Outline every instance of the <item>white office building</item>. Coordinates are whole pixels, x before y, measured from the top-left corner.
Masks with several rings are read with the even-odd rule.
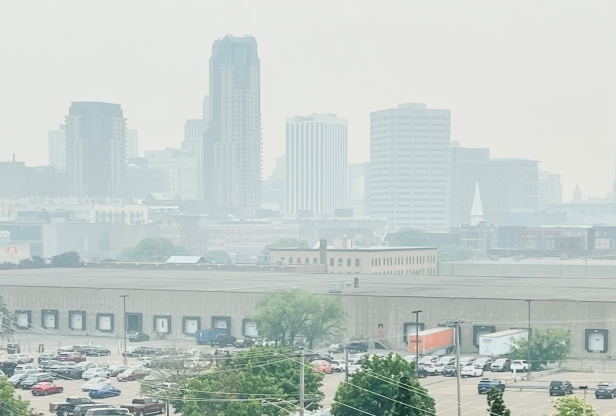
[[[66,130],[66,125],[59,125],[59,130],[48,130],[48,137],[49,159],[49,165],[59,171],[65,171],[67,164]]]
[[[145,151],[145,157],[147,160],[149,168],[163,170],[165,173],[165,193],[179,194],[184,200],[194,200],[198,198],[201,189],[200,178],[200,165],[199,155],[196,150],[184,150],[180,149],[166,148],[165,150],[153,151]]]
[[[370,215],[375,218],[386,218],[390,227],[414,227],[426,230],[443,230],[449,226],[450,194],[450,162],[449,158],[450,138],[450,110],[427,109],[425,104],[413,103],[371,113]]]
[[[300,116],[286,119],[286,191],[287,211],[293,213],[301,211],[311,211],[315,214],[333,214],[336,208],[346,208],[347,202],[347,120],[338,118],[335,114],[315,114],[308,116]]]
[[[134,129],[126,129],[126,158],[134,158],[138,157],[138,131]]]

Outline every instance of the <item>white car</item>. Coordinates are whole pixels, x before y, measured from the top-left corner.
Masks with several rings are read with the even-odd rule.
[[[351,375],[355,374],[356,372],[361,371],[361,367],[362,366],[353,364],[354,365],[349,365],[348,370],[348,374]]]
[[[524,372],[529,370],[529,365],[528,361],[524,360],[513,360],[510,366],[510,370],[512,373],[515,369],[516,372]]]
[[[413,355],[408,355],[404,356],[404,360],[405,360],[410,363],[415,363],[417,361],[417,357],[414,353]]]
[[[13,361],[19,363],[33,363],[34,360],[33,357],[26,354],[20,353],[16,354],[12,354],[8,355],[7,360],[9,361]]]
[[[438,375],[443,373],[444,368],[443,364],[439,363],[427,363],[423,364],[423,367],[426,371],[428,375]]]
[[[476,358],[474,357],[461,357],[460,360],[460,367],[464,367],[473,364]]]
[[[462,376],[475,377],[479,377],[483,376],[483,369],[481,368],[476,368],[476,367],[472,365],[468,365],[464,367],[463,367],[459,374]]]
[[[89,380],[95,378],[108,378],[112,375],[111,374],[109,370],[105,368],[90,368],[88,369],[82,373],[82,378],[85,380]]]
[[[443,356],[437,361],[444,366],[447,365],[453,365],[455,362],[455,357],[453,356]]]
[[[355,365],[366,356],[369,355],[366,353],[356,353],[349,357],[349,362]]]
[[[346,362],[342,360],[335,360],[330,362],[334,372],[345,372],[346,370]]]
[[[101,385],[110,383],[109,382],[109,380],[105,378],[96,377],[91,379],[82,385],[82,391],[89,391],[89,390],[98,388]]]
[[[34,373],[39,372],[39,368],[34,365],[30,364],[22,364],[24,365],[19,365],[15,367],[14,372],[14,374],[30,373]]]
[[[434,356],[423,356],[425,357],[421,357],[419,361],[419,364],[434,363],[438,361],[438,357]]]
[[[141,365],[145,367],[151,367],[152,365],[152,358],[150,357],[140,357],[138,358],[137,359],[137,364]]]

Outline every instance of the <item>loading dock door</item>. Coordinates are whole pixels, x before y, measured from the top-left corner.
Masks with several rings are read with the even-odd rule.
[[[98,323],[98,327],[100,331],[111,331],[112,329],[111,320],[111,316],[107,315],[102,315],[98,317],[99,321]]]
[[[55,329],[56,327],[56,318],[54,314],[52,313],[44,313],[43,316],[44,328],[47,329]]]
[[[224,319],[215,319],[214,322],[214,328],[217,329],[228,329],[227,326],[227,321]]]
[[[165,318],[161,317],[156,319],[156,331],[160,333],[169,333],[169,327],[168,318]]]
[[[593,333],[589,335],[588,344],[588,349],[591,351],[602,351],[606,349],[605,346],[605,337],[604,333],[598,332],[597,333]]]
[[[76,330],[82,330],[84,329],[83,324],[83,317],[82,313],[72,313],[70,319],[70,325],[71,329]]]
[[[258,337],[258,333],[257,326],[255,321],[246,320],[244,323],[244,336],[249,337]]]
[[[127,313],[126,316],[126,323],[127,331],[130,332],[141,332],[142,330],[142,314],[140,313]]]
[[[198,323],[197,319],[185,319],[184,324],[184,333],[187,334],[194,334],[197,332],[198,328]]]
[[[25,312],[19,312],[15,314],[16,320],[16,325],[21,328],[27,328],[29,325],[29,321],[28,314]]]

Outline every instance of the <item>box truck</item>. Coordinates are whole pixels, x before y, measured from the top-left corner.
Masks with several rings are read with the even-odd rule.
[[[528,339],[528,329],[511,329],[503,331],[487,334],[480,335],[479,340],[479,354],[485,356],[498,357],[510,353],[512,341],[516,341],[520,339]]]
[[[416,340],[416,334],[412,334],[408,335],[408,344],[410,353],[416,353],[416,348],[418,348],[420,355],[442,355],[450,353],[454,347],[454,327],[438,327],[431,329],[420,331]]]
[[[217,335],[222,334],[227,334],[227,328],[216,328],[214,329],[198,330],[195,334],[197,344],[202,345],[210,344],[213,339],[217,337]]]

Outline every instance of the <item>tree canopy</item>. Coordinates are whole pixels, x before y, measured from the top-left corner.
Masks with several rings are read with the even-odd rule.
[[[341,383],[335,395],[335,402],[332,406],[332,415],[337,416],[356,416],[360,414],[356,409],[378,416],[419,416],[435,414],[435,402],[428,394],[427,390],[420,385],[414,374],[415,365],[408,362],[398,355],[391,353],[384,358],[372,356],[361,364],[361,369],[355,372],[348,383]]]
[[[511,411],[505,406],[503,398],[503,392],[495,387],[492,387],[487,394],[488,412],[490,416],[511,416]]]
[[[574,396],[566,396],[557,398],[554,402],[554,408],[556,409],[556,413],[551,414],[554,416],[598,416],[598,414],[591,404],[584,404],[583,400],[578,397]],[[584,407],[586,407],[586,411],[584,414]]]
[[[51,262],[52,267],[80,267],[84,264],[81,262],[79,254],[76,252],[66,252],[59,255],[53,256]]]
[[[530,350],[531,367],[537,369],[541,367],[545,368],[550,363],[559,362],[565,359],[569,355],[570,349],[570,335],[569,330],[557,328],[547,329],[534,328],[531,333]],[[511,349],[508,357],[513,360],[520,359],[528,359],[528,339],[519,339],[511,342]]]
[[[437,253],[437,258],[438,262],[460,261],[469,260],[472,256],[472,248],[465,246],[451,245],[449,246],[442,246],[438,248]]]
[[[31,414],[29,402],[21,399],[21,396],[15,396],[15,391],[13,385],[5,378],[0,378],[0,414],[5,415],[3,414],[14,416],[30,416]]]
[[[419,229],[413,228],[404,228],[397,232],[396,237],[397,245],[413,247],[428,246],[429,242],[425,232]]]
[[[196,377],[189,381],[182,393],[182,409],[176,409],[186,416],[218,415],[233,416],[282,416],[296,410],[299,393],[300,361],[299,357],[292,355],[291,351],[286,349],[274,349],[267,347],[259,347],[239,354],[231,359],[218,360],[216,370]],[[309,362],[306,360],[305,379],[305,408],[317,408],[324,395],[319,391],[324,375],[310,371]]]
[[[128,248],[123,251],[120,257],[121,260],[128,261],[166,261],[170,256],[179,255],[188,255],[189,253],[186,248],[173,244],[169,239],[158,237],[156,238],[147,238],[143,239],[134,247]]]
[[[340,299],[335,297],[313,295],[299,289],[287,289],[267,293],[257,304],[256,310],[253,316],[257,323],[257,327],[260,335],[277,342],[280,346],[292,346],[299,337],[304,338],[307,342],[308,348],[312,348],[314,341],[324,339],[329,336],[341,333],[345,325],[347,316]]]

